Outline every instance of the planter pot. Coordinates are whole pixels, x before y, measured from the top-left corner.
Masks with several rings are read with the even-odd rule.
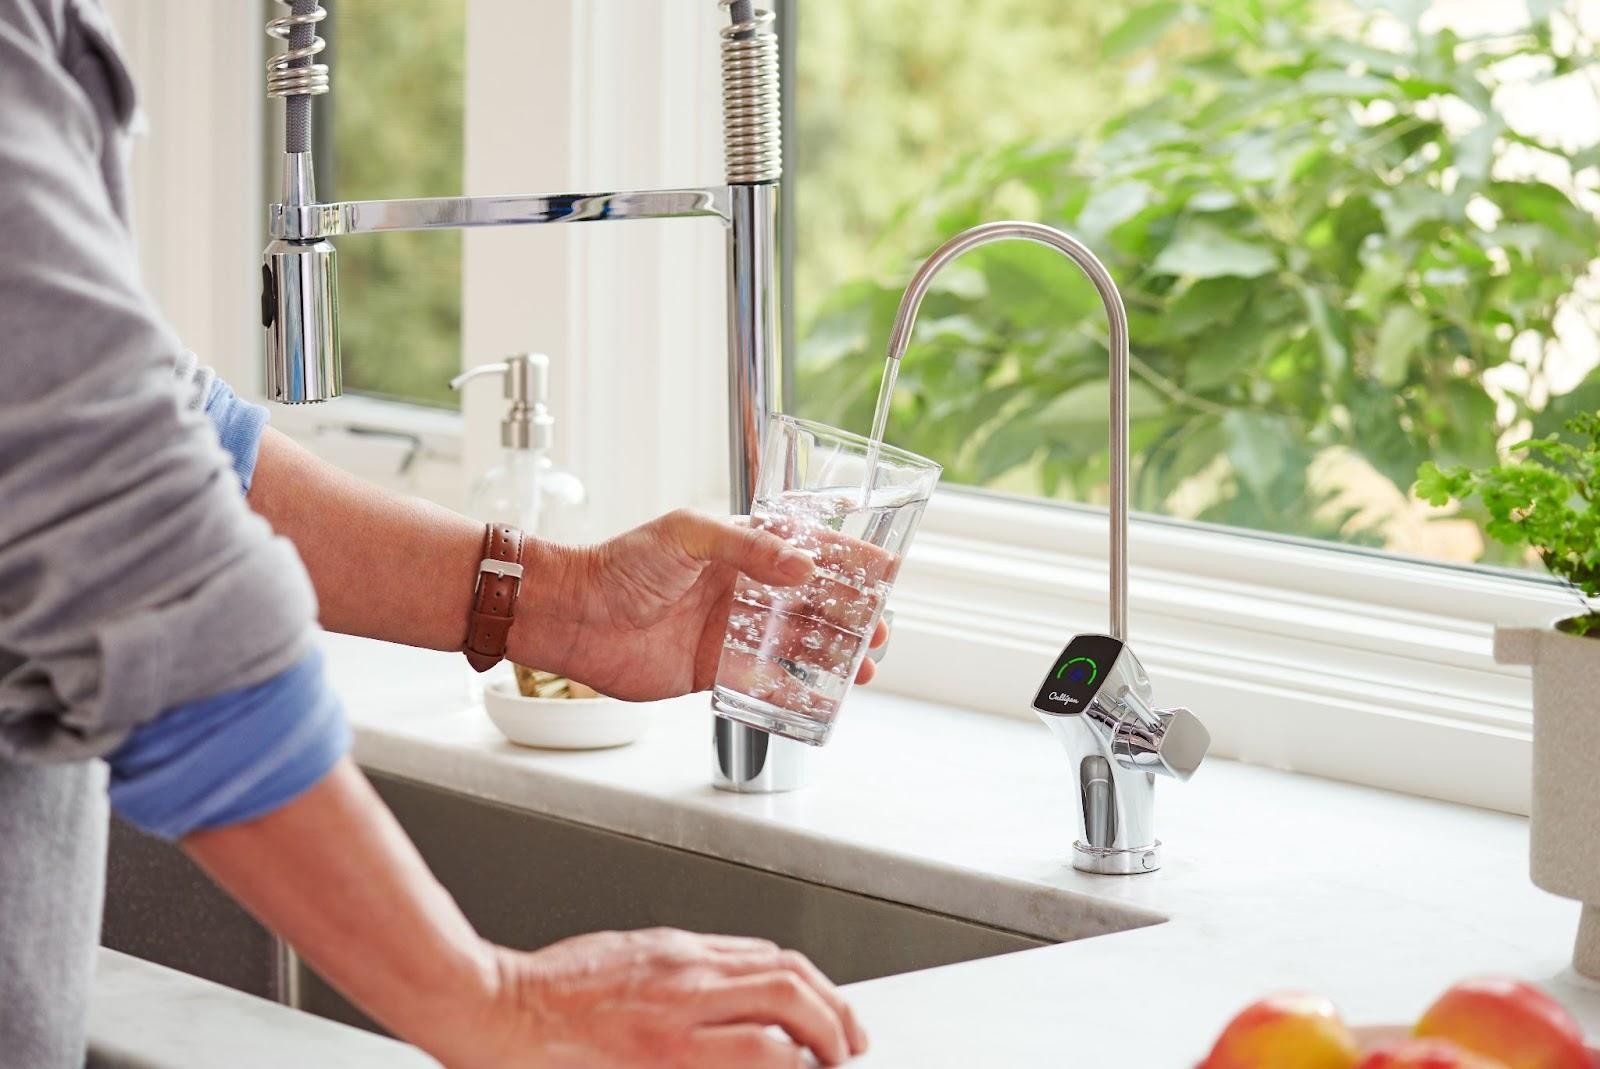
[[[1552,628],[1500,628],[1495,635],[1495,657],[1501,663],[1533,666],[1533,759],[1530,855],[1532,881],[1544,890],[1583,903],[1573,960],[1575,970],[1585,976],[1600,980],[1600,834],[1600,698],[1600,638],[1575,636]]]

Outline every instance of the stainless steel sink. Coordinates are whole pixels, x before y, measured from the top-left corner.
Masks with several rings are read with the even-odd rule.
[[[1086,917],[1077,930],[1013,932],[521,810],[369,770],[368,774],[437,875],[481,934],[504,945],[532,949],[584,932],[662,926],[764,937],[805,953],[838,983],[848,983],[1018,951],[1149,923],[1131,916],[1124,923]],[[107,900],[106,945],[260,995],[287,1001],[322,1016],[376,1030],[376,1026],[302,965],[285,975],[271,937],[206,883],[178,851],[119,827],[113,836]]]
[[[512,808],[420,783],[368,773],[433,870],[483,936],[507,946],[534,948],[589,931],[660,926],[763,937],[804,952],[836,982],[846,983],[1043,946],[1051,940],[994,928]],[[299,974],[299,1006],[321,1015],[370,1028],[375,1026],[306,968]]]

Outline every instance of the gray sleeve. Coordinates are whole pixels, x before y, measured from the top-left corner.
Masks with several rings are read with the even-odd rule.
[[[23,0],[0,0],[0,587],[0,754],[40,760],[66,760],[107,753],[135,726],[174,706],[268,679],[308,651],[315,612],[314,596],[296,553],[246,508],[214,431],[201,411],[210,374],[197,369],[140,288],[132,241],[112,202],[101,170],[104,130],[94,104],[66,70],[51,18]]]

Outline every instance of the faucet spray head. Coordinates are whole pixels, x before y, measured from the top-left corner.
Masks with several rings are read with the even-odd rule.
[[[325,240],[299,241],[274,240],[263,254],[261,313],[267,335],[265,389],[269,400],[292,404],[326,401],[342,393],[342,374],[338,341],[338,308],[336,262],[333,245]],[[283,204],[277,207],[292,210],[317,204],[311,150],[311,98],[329,92],[329,67],[315,60],[327,44],[315,31],[328,12],[315,0],[280,0],[291,12],[268,21],[267,34],[286,43],[286,49],[267,59],[267,96],[285,101],[285,136],[282,177]]]
[[[342,394],[342,376],[338,335],[338,301],[335,250],[329,241],[301,242],[275,240],[264,251],[262,273],[262,322],[267,334],[265,392],[271,401],[292,404],[326,401]]]

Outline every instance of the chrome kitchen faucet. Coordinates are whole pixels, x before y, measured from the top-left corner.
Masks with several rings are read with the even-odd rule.
[[[1109,635],[1076,635],[1056,660],[1034,699],[1033,708],[1066,749],[1078,797],[1073,866],[1086,872],[1122,875],[1153,871],[1161,865],[1153,824],[1155,775],[1187,780],[1201,763],[1211,743],[1206,727],[1188,709],[1155,709],[1149,678],[1127,645],[1128,435],[1129,345],[1127,319],[1120,293],[1106,269],[1088,248],[1061,230],[1031,222],[1001,221],[978,225],[953,237],[938,248],[916,272],[901,299],[889,342],[888,359],[899,362],[910,344],[919,307],[935,275],[952,260],[974,247],[1005,240],[1022,240],[1045,245],[1065,255],[1089,277],[1100,297],[1108,319],[1110,360],[1110,456]]]
[[[325,401],[343,392],[338,340],[338,297],[334,238],[378,232],[670,218],[702,218],[720,221],[727,233],[728,333],[731,503],[736,514],[750,511],[763,431],[769,413],[777,409],[780,377],[778,211],[782,170],[778,43],[771,13],[746,0],[720,0],[731,21],[720,31],[726,184],[703,188],[617,192],[455,197],[323,203],[316,198],[310,134],[310,98],[329,92],[329,68],[315,59],[326,45],[315,31],[328,12],[317,0],[281,0],[291,11],[267,23],[267,34],[287,43],[267,64],[267,96],[285,100],[285,145],[282,202],[269,205],[269,243],[263,259],[262,317],[267,336],[265,387],[270,400],[291,404]],[[801,785],[805,745],[714,716],[714,785],[729,790],[759,792],[785,790]]]

